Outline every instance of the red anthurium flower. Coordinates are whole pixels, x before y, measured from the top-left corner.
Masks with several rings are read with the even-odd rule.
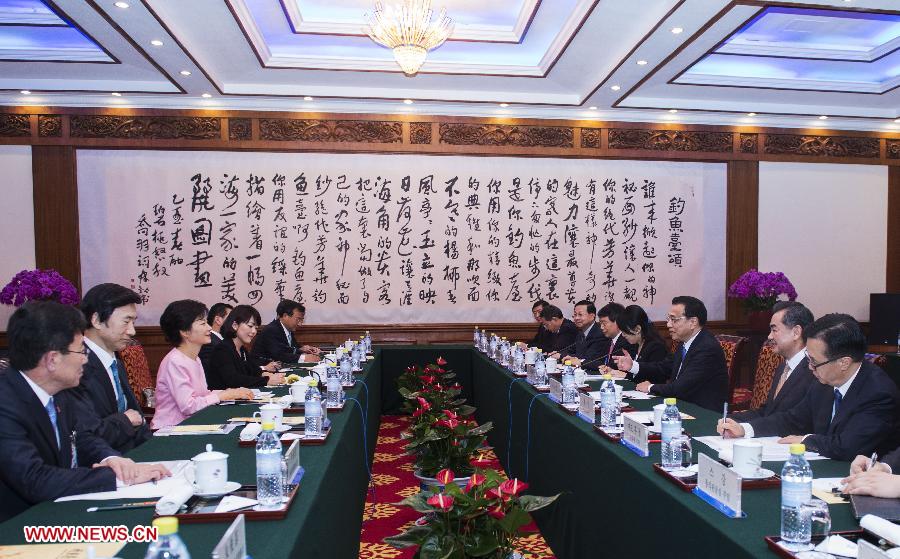
[[[470,478],[464,490],[467,494],[471,489],[485,482],[486,478],[483,474],[474,473]]]
[[[447,361],[442,357],[438,357],[436,361],[436,364],[440,366],[443,366],[447,364]]]
[[[489,515],[497,519],[502,519],[505,517],[505,513],[503,510],[503,506],[500,502],[496,507],[488,509],[488,515]]]
[[[461,390],[462,387],[461,386],[459,383],[455,383],[451,385],[450,388],[456,390]]]
[[[454,412],[450,410],[445,409],[444,408],[443,413],[448,419],[458,419],[458,415]]]
[[[493,467],[494,462],[493,460],[485,459],[480,456],[470,458],[470,464],[476,468],[485,469]]]
[[[459,425],[459,421],[454,419],[449,419],[447,420],[440,420],[439,424],[446,427],[450,429],[454,429]]]
[[[437,473],[436,478],[441,484],[446,485],[453,482],[455,477],[455,473],[450,469],[446,468],[441,470]]]
[[[441,510],[442,511],[448,511],[452,508],[454,501],[453,497],[440,494],[435,494],[427,500],[428,504]]]
[[[423,408],[418,408],[413,412],[412,416],[415,418],[420,417],[425,411],[425,409]]]
[[[427,400],[421,397],[417,397],[417,401],[418,401],[420,408],[421,406],[424,410],[428,411],[431,407]]]
[[[511,495],[517,495],[523,491],[528,488],[528,484],[520,481],[516,478],[511,480],[507,480],[500,484],[499,489],[504,493]]]
[[[444,374],[446,372],[443,368],[439,368],[434,371],[435,372],[439,374]]]
[[[496,499],[504,502],[509,500],[511,497],[498,489],[500,488],[491,488],[485,493],[489,498]]]

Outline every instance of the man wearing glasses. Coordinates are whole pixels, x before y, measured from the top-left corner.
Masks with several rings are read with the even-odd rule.
[[[624,356],[612,356],[619,370],[627,371],[646,380],[637,385],[637,390],[659,396],[677,398],[711,410],[720,411],[728,396],[728,377],[724,353],[717,339],[704,328],[707,320],[707,311],[702,301],[692,296],[678,296],[673,299],[666,321],[669,332],[673,340],[680,344],[674,354],[659,362],[634,362],[627,350]]]
[[[815,321],[806,332],[808,364],[819,383],[812,384],[801,401],[795,408],[740,424],[731,419],[719,423],[718,431],[727,437],[781,436],[780,442],[786,444],[803,442],[809,450],[837,460],[852,460],[858,455],[896,446],[895,434],[900,396],[894,383],[879,367],[864,361],[866,345],[865,337],[857,321],[848,314],[828,314]]]
[[[321,349],[306,345],[298,347],[294,338],[294,334],[304,322],[305,316],[305,307],[296,301],[288,300],[281,300],[276,309],[276,318],[264,328],[260,330],[254,341],[251,356],[258,364],[265,365],[273,361],[284,363],[294,363],[306,360],[317,361],[321,353]]]
[[[121,455],[81,423],[74,395],[69,389],[78,386],[89,351],[84,346],[82,333],[86,324],[82,314],[73,307],[46,301],[31,301],[18,308],[9,320],[8,332],[10,368],[0,376],[0,468],[0,521],[4,521],[36,503],[70,495],[115,490],[117,479],[129,485],[158,479],[170,474],[164,466],[157,464],[137,464]]]

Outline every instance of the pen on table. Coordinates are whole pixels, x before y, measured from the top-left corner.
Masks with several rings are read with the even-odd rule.
[[[877,452],[873,452],[869,460],[867,471],[872,469],[874,466],[876,462],[878,457]]]
[[[92,507],[86,508],[87,512],[106,511],[119,510],[137,508],[143,508],[154,507],[158,501],[143,501],[141,502],[126,503],[117,505],[101,506]]]
[[[722,437],[724,440],[725,427],[728,411],[728,403],[727,401],[723,403],[723,404],[722,433]]]

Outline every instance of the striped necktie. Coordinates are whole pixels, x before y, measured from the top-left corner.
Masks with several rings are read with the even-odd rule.
[[[113,386],[116,397],[118,412],[123,413],[127,410],[127,405],[123,390],[122,390],[120,378],[116,360],[113,360],[110,366],[110,370],[113,376]]]

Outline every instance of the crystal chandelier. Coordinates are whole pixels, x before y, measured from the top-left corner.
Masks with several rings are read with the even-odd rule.
[[[432,22],[431,0],[398,0],[398,4],[391,4],[386,7],[380,2],[376,2],[373,14],[365,14],[369,26],[364,30],[372,40],[391,49],[397,62],[405,74],[409,76],[416,74],[424,62],[428,51],[437,47],[444,43],[452,32],[453,22],[442,9],[436,21]]]

